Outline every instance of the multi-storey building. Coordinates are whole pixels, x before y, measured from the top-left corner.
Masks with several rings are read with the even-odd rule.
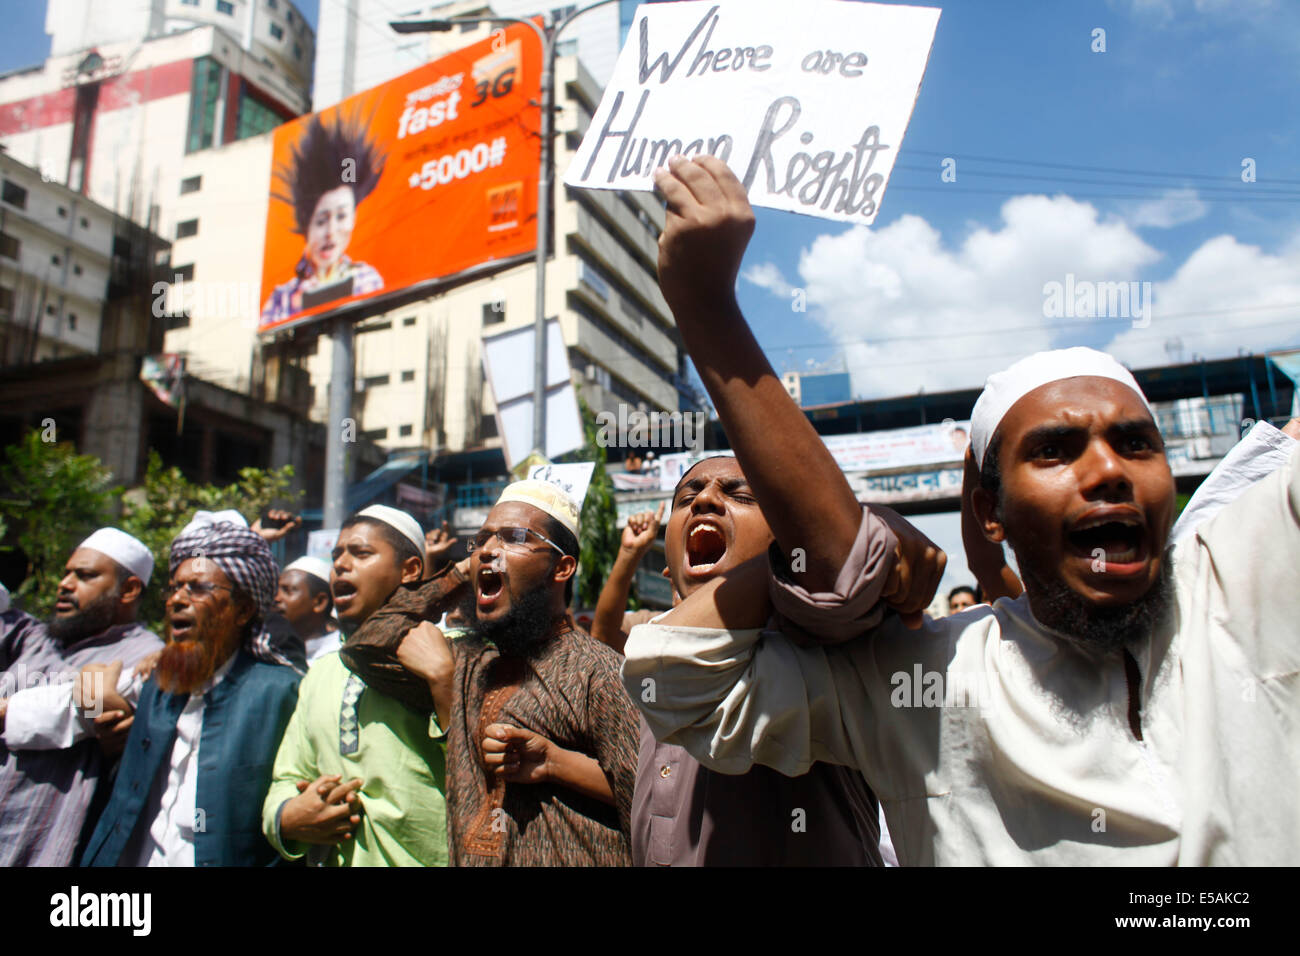
[[[259,134],[309,109],[315,34],[299,10],[287,0],[140,0],[127,4],[82,0],[47,0],[46,31],[51,36],[51,53],[43,63],[0,76],[0,141],[14,157],[69,188],[166,236],[177,226],[170,205],[181,189],[181,167],[186,155]]]

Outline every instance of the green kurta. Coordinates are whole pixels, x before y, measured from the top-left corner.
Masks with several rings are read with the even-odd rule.
[[[336,651],[319,659],[301,682],[297,706],[276,755],[272,784],[263,805],[263,830],[271,844],[287,859],[299,859],[311,849],[311,859],[335,866],[446,866],[448,861],[444,789],[444,734],[433,717],[419,715],[401,703],[365,685],[343,665]],[[362,808],[361,820],[352,837],[331,848],[280,840],[278,818],[281,804],[298,795],[297,781],[313,781],[323,774],[341,774],[344,782],[357,776],[364,781],[359,793]]]

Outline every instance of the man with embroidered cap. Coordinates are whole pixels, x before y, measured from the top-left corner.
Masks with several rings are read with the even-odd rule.
[[[142,597],[152,575],[154,558],[146,546],[121,530],[109,527],[96,530],[75,549],[67,561],[51,618],[42,623],[19,611],[7,613],[0,638],[0,722],[4,734],[0,751],[0,865],[70,865],[94,805],[97,790],[116,761],[95,742],[95,719],[102,711],[77,707],[72,688],[81,668],[95,661],[114,660],[122,663],[97,679],[111,684],[128,683],[134,663],[162,646],[160,639],[136,620]]]
[[[1086,348],[1034,354],[989,379],[972,415],[972,453],[981,481],[972,501],[984,536],[1014,549],[1026,593],[912,629],[879,611],[878,581],[891,570],[890,542],[824,463],[829,455],[801,436],[803,422],[750,337],[730,287],[754,221],[743,188],[725,167],[707,157],[674,165],[657,179],[670,204],[659,264],[665,296],[784,554],[796,543],[778,525],[812,500],[832,524],[858,525],[802,573],[777,560],[769,574],[712,582],[653,625],[633,629],[623,677],[631,690],[652,679],[658,693],[636,699],[657,738],[680,744],[710,768],[737,774],[758,763],[795,775],[819,759],[858,768],[881,800],[900,861],[905,864],[1281,864],[1300,858],[1300,819],[1290,802],[1300,783],[1294,736],[1300,717],[1295,621],[1300,613],[1300,456],[1293,442],[1288,460],[1169,549],[1175,499],[1173,477],[1149,405],[1131,374],[1109,356]],[[769,597],[774,611],[798,622],[833,621],[843,642],[817,647],[764,628],[764,613],[746,610]],[[819,477],[796,487],[775,473],[793,445]]]
[[[386,692],[390,685],[382,679],[369,683],[348,669],[336,648],[318,657],[301,685],[298,703],[276,756],[272,783],[261,805],[265,838],[284,857],[335,866],[447,865],[443,732],[426,708],[412,707]],[[395,592],[417,587],[424,577],[425,535],[413,517],[398,509],[376,504],[346,518],[333,551],[332,593],[343,633],[353,635]]]
[[[303,556],[290,563],[281,573],[273,606],[289,623],[304,643],[307,666],[339,647],[340,635],[334,624],[329,562],[317,557]]]
[[[194,521],[171,542],[165,607],[168,642],[143,688],[112,793],[82,856],[83,866],[246,866],[267,864],[275,858],[260,833],[260,800],[269,784],[272,760],[297,698],[298,673],[260,656],[256,640],[270,611],[279,571],[264,539],[240,523],[205,516]]]
[[[529,480],[507,486],[474,540],[461,605],[470,632],[450,642],[434,624],[446,602],[436,578],[412,594],[400,595],[357,633],[373,648],[387,648],[408,673],[424,681],[439,723],[447,729],[447,804],[452,865],[629,865],[629,815],[636,768],[637,718],[618,680],[619,655],[575,627],[568,612],[578,554],[578,505],[560,489],[546,482]]]

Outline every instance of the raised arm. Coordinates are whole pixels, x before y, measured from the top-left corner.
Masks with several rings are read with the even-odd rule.
[[[599,596],[591,630],[591,636],[622,654],[627,635],[623,628],[623,617],[626,611],[629,592],[641,559],[655,541],[665,508],[662,501],[655,512],[642,512],[630,517],[623,531],[619,552]]]
[[[675,157],[655,181],[667,200],[666,226],[659,243],[659,276],[661,288],[742,468],[781,549],[787,554],[800,547],[807,556],[800,582],[812,590],[830,591],[851,548],[859,525],[860,507],[842,472],[811,425],[787,393],[757,343],[735,299],[735,282],[755,222],[745,189],[724,163],[709,155],[692,161]]]

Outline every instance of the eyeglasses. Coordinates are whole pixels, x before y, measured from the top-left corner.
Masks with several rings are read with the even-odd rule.
[[[222,589],[233,592],[234,588],[205,582],[185,582],[177,584],[172,584],[163,589],[164,604],[181,590],[185,590],[192,599],[203,600],[210,598],[215,590]]]
[[[554,542],[530,528],[512,527],[504,527],[494,531],[482,530],[471,540],[469,549],[471,554],[485,548],[493,538],[497,538],[504,549],[516,552],[530,552],[536,549],[526,547],[530,536],[535,537],[564,555],[564,550]]]

